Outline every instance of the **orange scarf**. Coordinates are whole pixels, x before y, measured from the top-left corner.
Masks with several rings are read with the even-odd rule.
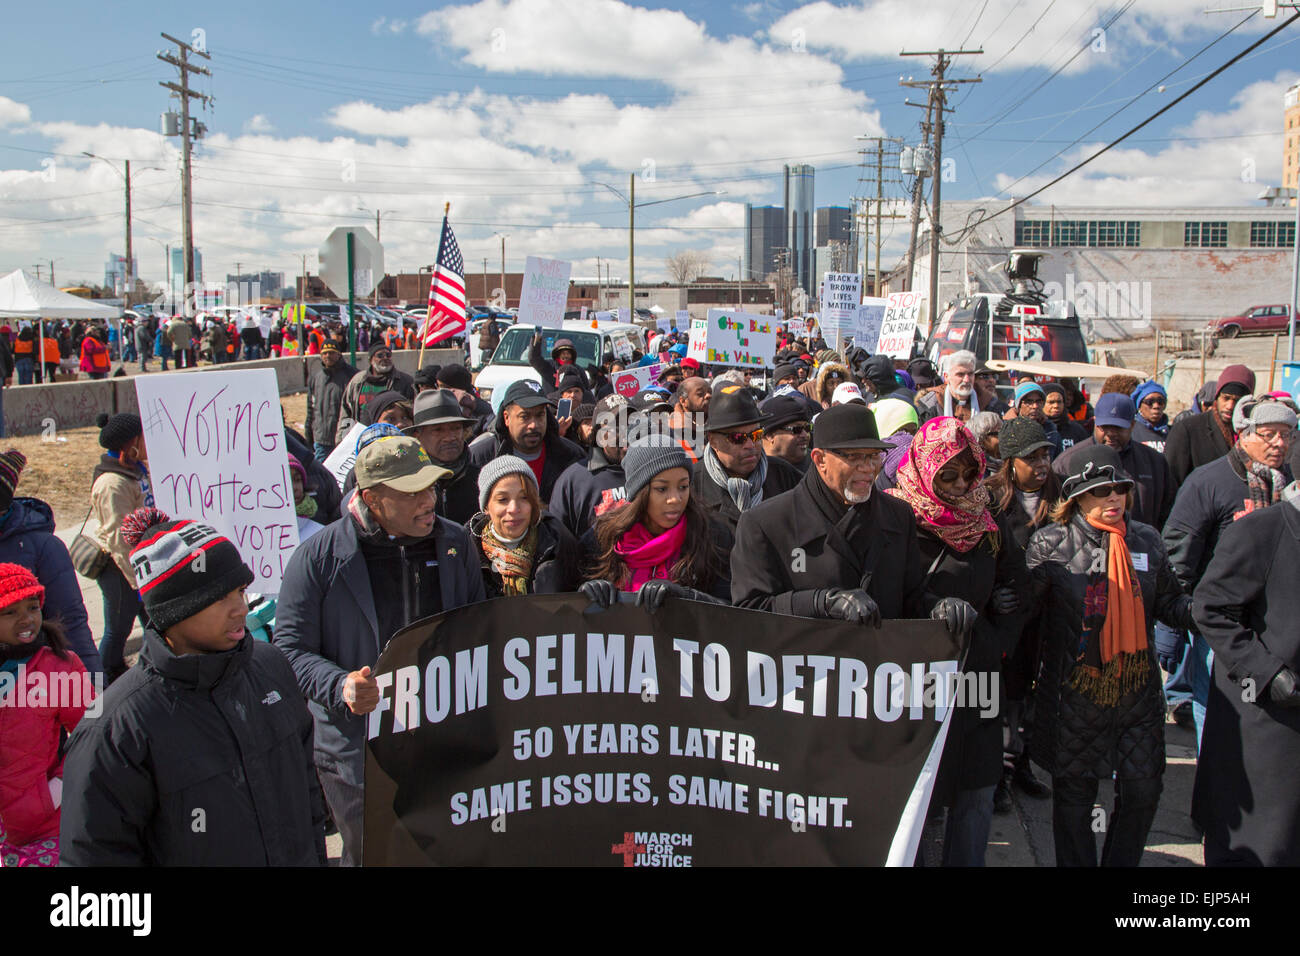
[[[1110,534],[1106,574],[1089,574],[1084,604],[1082,635],[1075,668],[1070,677],[1070,685],[1102,706],[1115,706],[1123,695],[1142,688],[1149,676],[1150,666],[1146,635],[1146,621],[1140,587],[1125,538],[1126,524],[1108,525],[1085,518],[1090,526]]]

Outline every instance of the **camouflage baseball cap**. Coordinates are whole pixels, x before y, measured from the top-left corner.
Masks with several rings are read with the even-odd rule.
[[[419,441],[409,437],[387,437],[369,444],[358,455],[354,467],[357,489],[362,490],[381,484],[403,493],[413,493],[425,490],[442,477],[452,475],[451,471],[433,464]]]

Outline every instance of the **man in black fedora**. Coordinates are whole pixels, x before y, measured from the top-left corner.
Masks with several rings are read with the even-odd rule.
[[[811,442],[811,418],[804,403],[787,394],[781,394],[768,398],[759,405],[762,412],[769,416],[762,441],[764,453],[770,458],[780,458],[790,463],[803,475],[811,467],[808,452]]]
[[[761,443],[769,417],[761,411],[748,388],[737,384],[724,384],[714,389],[708,408],[705,429],[706,444],[700,466],[695,469],[692,479],[692,492],[709,513],[716,513],[733,532],[742,514],[763,501],[776,497],[798,485],[801,475],[795,467],[782,459],[765,456]]]
[[[872,490],[889,445],[879,439],[874,417],[864,406],[851,403],[832,407],[819,415],[814,428],[811,467],[794,491],[764,502],[741,516],[732,553],[732,596],[734,605],[805,617],[828,618],[877,625],[883,619],[930,617],[944,621],[951,632],[961,633],[974,623],[975,611],[966,601],[944,597],[932,605],[926,594],[914,515],[907,503]]]
[[[435,464],[452,472],[440,481],[436,513],[458,524],[465,524],[479,509],[478,481],[479,467],[470,461],[465,439],[466,425],[475,425],[475,420],[466,416],[456,396],[451,390],[434,388],[421,391],[415,397],[413,412],[413,425],[405,430],[408,435],[417,439]]]

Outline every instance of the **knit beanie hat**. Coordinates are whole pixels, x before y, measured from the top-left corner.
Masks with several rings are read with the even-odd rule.
[[[1014,393],[1014,405],[1018,407],[1022,400],[1033,393],[1037,393],[1045,398],[1045,394],[1042,387],[1037,382],[1031,381],[1023,381],[1016,386]]]
[[[113,452],[120,452],[125,445],[143,433],[142,421],[139,415],[131,413],[120,413],[110,416],[106,413],[100,413],[95,422],[101,429],[98,440],[101,447]]]
[[[1233,419],[1234,431],[1240,432],[1248,426],[1257,426],[1271,424],[1282,425],[1293,429],[1297,427],[1297,415],[1288,402],[1265,397],[1258,399],[1245,398],[1239,401],[1234,408]]]
[[[506,454],[493,459],[481,468],[478,479],[480,509],[485,511],[494,485],[501,479],[510,475],[519,475],[539,493],[536,476],[528,463],[514,455]]]
[[[631,500],[659,473],[674,468],[685,468],[689,475],[693,473],[692,462],[680,444],[669,436],[662,434],[652,434],[635,441],[629,446],[622,463],[625,476],[624,486],[627,500]]]
[[[12,563],[0,563],[0,608],[4,608],[30,597],[35,597],[43,604],[45,589],[33,573],[23,566]]]
[[[149,527],[130,553],[131,564],[145,608],[156,630],[162,634],[178,623],[200,612],[235,590],[253,583],[255,575],[244,563],[236,546],[210,526],[188,519],[161,521]]]
[[[1140,406],[1147,396],[1156,393],[1167,400],[1167,393],[1165,388],[1157,382],[1153,380],[1147,380],[1138,386],[1133,393],[1132,397],[1136,406]]]
[[[381,350],[389,352],[391,355],[392,350],[390,346],[384,342],[382,338],[377,338],[371,342],[368,351],[368,356],[372,358],[376,352]]]
[[[295,472],[299,475],[305,490],[308,486],[308,482],[306,470],[300,460],[291,453],[287,453],[288,465],[291,471]]]
[[[12,500],[21,473],[27,462],[26,456],[16,449],[12,448],[0,455],[0,511],[7,510]]]

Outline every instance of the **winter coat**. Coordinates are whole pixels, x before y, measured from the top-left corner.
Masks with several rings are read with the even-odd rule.
[[[311,723],[288,664],[280,650],[246,635],[230,652],[177,656],[153,628],[146,629],[139,662],[105,692],[101,717],[82,721],[69,742],[64,775],[60,864],[70,866],[324,866],[324,802],[311,762]]]
[[[91,515],[99,525],[93,536],[103,550],[108,551],[128,582],[135,586],[135,577],[129,561],[130,549],[122,539],[120,529],[122,520],[135,509],[146,506],[145,495],[140,483],[141,473],[138,468],[124,466],[120,460],[105,452],[93,472],[91,495]]]
[[[453,463],[433,462],[453,472],[452,476],[438,482],[438,500],[435,512],[455,524],[466,525],[479,510],[478,479],[480,468],[470,461],[468,450],[464,448],[459,458]]]
[[[1294,625],[1300,612],[1300,597],[1294,572],[1300,559],[1300,512],[1287,501],[1247,515],[1225,529],[1195,595],[1195,624],[1214,652],[1214,679],[1210,689],[1190,812],[1209,843],[1229,850],[1239,859],[1266,866],[1300,866],[1300,789],[1295,786],[1294,768],[1300,757],[1300,709],[1284,709],[1271,701],[1267,686],[1283,665],[1300,673],[1300,630]]]
[[[544,505],[550,501],[556,484],[562,473],[574,463],[583,461],[586,457],[585,451],[578,445],[560,436],[554,410],[547,405],[547,426],[543,441],[546,455],[542,470],[540,486],[540,496]],[[494,458],[507,454],[514,454],[514,447],[504,420],[504,408],[497,415],[492,429],[472,441],[469,446],[470,461],[480,469]]]
[[[19,564],[32,572],[46,590],[42,612],[47,619],[56,620],[63,626],[70,646],[90,674],[101,673],[103,669],[101,658],[89,628],[79,580],[66,547],[56,535],[51,506],[37,498],[14,498],[8,512],[0,522],[0,563]]]
[[[1175,504],[1164,526],[1163,538],[1173,568],[1185,590],[1192,594],[1215,553],[1220,536],[1235,521],[1253,510],[1245,474],[1240,464],[1226,455],[1194,470],[1179,489]],[[1289,483],[1292,478],[1288,467],[1284,466],[1283,473]]]
[[[1103,551],[1102,566],[1108,558],[1110,533],[1093,528],[1077,513],[1067,525],[1052,523],[1038,530],[1031,538],[1025,561],[1033,579],[1035,601],[1041,608],[1041,660],[1030,746],[1031,757],[1053,776],[1106,780],[1114,771],[1121,780],[1160,777],[1165,767],[1164,721],[1165,708],[1160,669],[1154,652],[1153,627],[1157,618],[1175,629],[1189,626],[1191,599],[1182,592],[1156,529],[1126,516],[1126,543],[1137,565],[1145,554],[1147,570],[1135,569],[1141,590],[1150,672],[1145,686],[1122,696],[1114,707],[1101,707],[1068,685],[1082,633],[1084,597],[1096,550]]]
[[[919,423],[923,424],[932,418],[944,416],[944,410],[946,385],[941,384],[919,392],[916,397],[915,404],[918,415]],[[968,423],[973,413],[973,402],[968,399],[971,404],[960,406],[954,396],[953,405],[953,415]],[[972,399],[978,400],[976,393],[972,390]],[[980,406],[980,411],[991,410]]]
[[[585,467],[571,467],[565,470],[556,483],[550,500],[549,509],[576,538],[581,538],[598,516],[618,507],[626,501],[624,469],[619,465],[611,464],[598,446],[593,449]]]
[[[527,586],[527,594],[546,594],[575,592],[582,579],[580,567],[582,552],[577,540],[552,513],[543,512],[538,528],[538,544]],[[490,599],[505,596],[501,574],[493,568],[482,552],[480,537],[489,520],[486,514],[478,514],[467,525],[480,560],[486,597]]]
[[[594,383],[589,372],[577,364],[561,366],[553,361],[543,357],[541,353],[542,341],[535,341],[530,346],[528,356],[529,366],[540,375],[543,389],[548,392],[558,386],[558,379],[562,369],[566,371],[573,369],[579,372],[583,378],[584,388],[595,392]]]
[[[1170,428],[1166,440],[1164,452],[1176,487],[1181,486],[1193,470],[1226,454],[1231,446],[1214,419],[1218,412],[1212,407],[1206,411],[1186,418],[1176,419]]]
[[[1047,419],[1047,423],[1054,426],[1059,436],[1060,453],[1063,453],[1075,445],[1087,440],[1091,435],[1079,423],[1064,416],[1058,419]]]
[[[172,320],[167,326],[167,336],[174,351],[184,351],[192,347],[193,329],[189,321],[179,317]]]
[[[92,336],[87,335],[81,342],[79,369],[88,373],[107,373],[111,367],[108,348]]]
[[[305,427],[307,443],[337,444],[338,425],[344,392],[356,374],[356,369],[341,359],[329,370],[320,362],[314,362],[307,384],[307,402]]]
[[[926,570],[926,605],[932,605],[943,597],[955,597],[969,602],[978,614],[966,651],[961,673],[972,674],[992,692],[987,704],[968,698],[954,712],[933,792],[936,805],[950,805],[957,792],[994,786],[1002,777],[1002,707],[1000,679],[996,684],[990,675],[999,674],[1003,655],[1011,651],[1018,636],[1016,615],[996,616],[988,605],[995,586],[1020,584],[1023,604],[1029,602],[1026,576],[1018,574],[1007,548],[1001,545],[995,554],[988,535],[969,552],[961,553],[947,546],[922,525],[917,531],[921,564]]]
[[[360,417],[363,404],[359,401],[362,389],[367,383],[368,369],[356,372],[344,389],[334,439],[336,445]],[[384,380],[372,384],[372,388],[379,388],[371,396],[385,390],[397,391],[409,401],[414,400],[414,386],[412,377],[401,371],[394,366],[393,370]]]
[[[924,569],[921,563],[914,513],[904,502],[874,490],[866,503],[853,506],[871,534],[864,550],[853,548],[842,532],[843,520],[834,524],[822,512],[810,489],[811,482],[822,483],[819,473],[812,467],[791,492],[767,499],[741,516],[731,552],[732,603],[739,606],[804,617],[813,617],[813,595],[820,588],[862,588],[864,575],[871,574],[865,589],[878,605],[884,618],[920,618],[928,613],[923,586]]]
[[[1164,455],[1170,426],[1166,415],[1164,426],[1158,429],[1153,427],[1139,415],[1135,420],[1132,433],[1132,440]]]
[[[849,382],[853,380],[847,365],[837,362],[827,362],[818,367],[816,376],[800,385],[798,390],[823,410],[830,407],[834,389],[827,380],[831,372],[839,372],[843,377],[842,382]]]
[[[699,590],[703,590],[724,603],[730,604],[732,591],[729,570],[729,557],[735,544],[730,529],[717,516],[711,516],[709,520],[708,537],[715,547],[716,575],[710,587],[706,589],[699,589],[696,582],[683,581],[673,578],[674,582]],[[601,555],[596,533],[596,525],[594,521],[579,541],[581,552],[582,580],[590,580],[594,576],[592,570],[600,561]]]
[[[1020,596],[1020,605],[1016,613],[1000,619],[1006,642],[1002,666],[1005,694],[1012,700],[1025,700],[1037,675],[1039,656],[1039,607],[1031,598],[1032,588],[1026,561],[1026,552],[1030,539],[1038,527],[1031,526],[1030,518],[1015,497],[1003,512],[998,510],[995,503],[989,507],[998,524],[1001,539],[1000,564],[1005,567],[1005,582],[1017,590]]]
[[[61,731],[71,732],[81,719],[94,694],[77,654],[70,652],[62,659],[47,647],[40,647],[25,665],[25,684],[0,683],[11,688],[0,703],[0,815],[8,842],[19,846],[59,836],[59,809],[54,806],[48,784],[52,778],[63,777],[63,761],[59,749]],[[51,696],[53,688],[61,689]]]
[[[707,512],[720,518],[734,535],[741,513],[727,489],[719,485],[711,479],[702,461],[694,466],[691,484],[691,494],[699,500]],[[803,478],[799,470],[783,459],[767,455],[767,475],[763,485],[763,503],[795,488]]]
[[[228,338],[226,328],[219,322],[213,322],[207,331],[205,344],[210,349],[214,362],[219,354],[225,355]]]
[[[1171,479],[1169,466],[1162,455],[1132,439],[1118,454],[1123,468],[1135,482],[1133,516],[1139,521],[1159,529],[1163,527],[1174,504],[1176,487]],[[1052,464],[1053,471],[1064,478],[1070,475],[1071,464],[1079,450],[1095,447],[1097,443],[1094,438],[1088,438],[1062,453]]]
[[[278,600],[274,643],[283,650],[293,669],[315,723],[315,759],[317,766],[360,784],[363,780],[365,719],[352,713],[341,698],[346,674],[375,664],[391,634],[380,634],[373,593],[355,519],[348,512],[345,500],[342,517],[297,547],[286,568]],[[438,517],[432,535],[438,559],[439,599],[443,611],[486,599],[477,551],[464,528]],[[408,580],[407,569],[393,566],[392,573]]]
[[[152,352],[152,348],[156,334],[151,330],[152,323],[147,320],[142,320],[136,327],[135,334],[136,346],[141,355]]]
[[[167,326],[160,324],[155,334],[154,341],[154,353],[161,359],[173,357],[173,350]]]

